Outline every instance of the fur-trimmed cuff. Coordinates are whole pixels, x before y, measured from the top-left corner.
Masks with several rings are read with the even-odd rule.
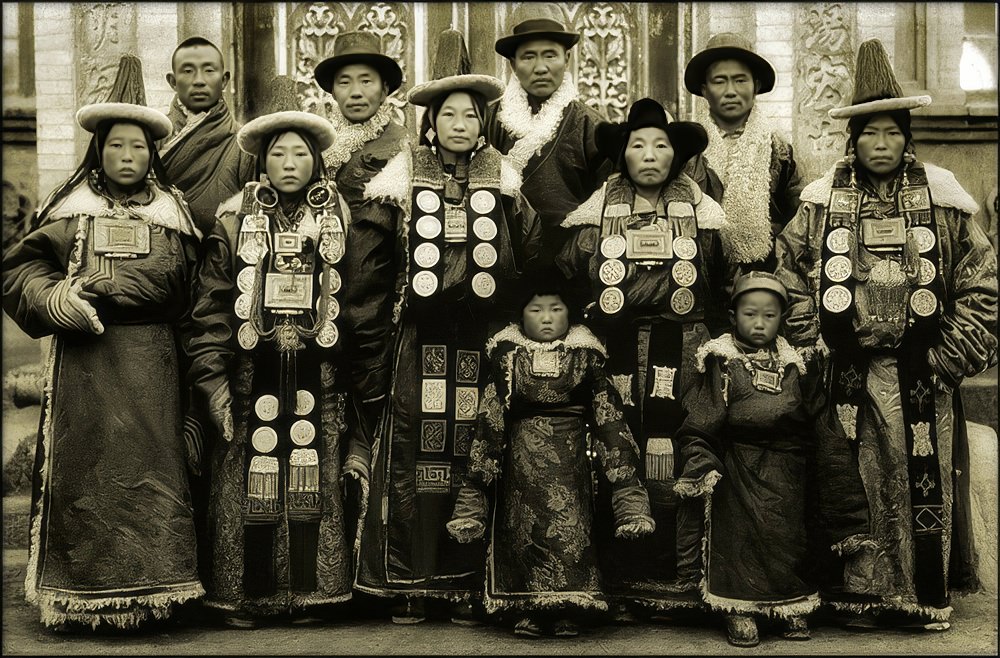
[[[832,551],[838,555],[843,557],[852,555],[867,547],[876,547],[877,543],[867,534],[854,534],[830,546]]]
[[[683,498],[692,498],[710,495],[713,491],[715,486],[722,477],[721,473],[715,470],[712,470],[698,479],[680,477],[673,487],[674,492]]]
[[[615,538],[636,538],[654,533],[656,525],[655,522],[651,517],[645,516],[641,516],[628,519],[618,525],[615,531]]]
[[[368,464],[360,457],[356,455],[348,455],[342,467],[342,473],[346,476],[350,476],[360,480],[368,481],[370,477],[370,470]]]
[[[469,543],[483,537],[485,532],[485,524],[477,519],[467,518],[451,519],[446,523],[446,527],[450,535],[460,543]]]

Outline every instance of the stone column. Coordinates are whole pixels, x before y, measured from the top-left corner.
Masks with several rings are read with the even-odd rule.
[[[798,6],[798,13],[794,28],[794,63],[793,124],[797,163],[806,182],[816,179],[843,154],[847,138],[846,121],[830,119],[827,113],[832,108],[848,104],[853,93],[854,63],[856,54],[854,6],[846,3],[817,3]]]

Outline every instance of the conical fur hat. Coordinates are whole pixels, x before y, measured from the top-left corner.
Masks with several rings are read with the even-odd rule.
[[[257,156],[262,142],[270,135],[288,130],[297,130],[309,133],[315,140],[320,153],[330,147],[335,139],[335,132],[329,121],[315,114],[301,110],[298,101],[295,80],[288,76],[283,75],[274,77],[265,106],[269,109],[268,113],[253,120],[244,125],[237,134],[237,143],[244,152]]]
[[[462,33],[448,28],[439,35],[437,50],[432,70],[434,79],[414,87],[409,91],[408,100],[415,105],[428,106],[440,95],[459,90],[475,91],[483,95],[488,102],[500,97],[504,90],[503,82],[493,76],[470,73],[471,63],[466,45]]]
[[[926,95],[905,97],[897,81],[886,51],[881,41],[877,39],[871,39],[862,43],[859,47],[856,63],[854,91],[851,104],[845,107],[831,109],[828,114],[832,118],[841,119],[855,116],[880,113],[899,110],[909,110],[929,105],[932,97]]]
[[[141,60],[135,56],[126,54],[120,58],[117,74],[111,90],[105,102],[90,104],[80,108],[76,115],[78,123],[89,132],[95,132],[98,124],[109,119],[118,119],[136,122],[147,127],[153,139],[161,139],[169,134],[173,127],[167,116],[157,110],[147,107]]]

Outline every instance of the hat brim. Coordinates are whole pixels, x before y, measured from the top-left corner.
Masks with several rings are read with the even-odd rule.
[[[495,52],[510,60],[514,58],[518,46],[528,41],[545,40],[551,40],[562,44],[568,50],[577,44],[580,37],[578,33],[559,31],[534,31],[500,37],[495,44]]]
[[[490,102],[500,97],[504,92],[504,85],[500,80],[492,76],[479,74],[463,74],[430,81],[413,87],[409,92],[407,100],[414,105],[429,106],[439,95],[456,91],[474,91],[485,97],[486,101]]]
[[[663,125],[649,125],[632,128],[626,123],[601,123],[596,127],[595,136],[595,141],[598,151],[610,160],[616,163],[632,131],[644,127],[657,127],[665,131],[675,153],[675,158],[680,158],[685,162],[704,151],[708,144],[707,134],[702,126],[698,123],[673,121]]]
[[[237,143],[244,152],[255,156],[259,154],[262,142],[268,135],[291,130],[301,131],[311,135],[315,139],[317,148],[320,152],[324,151],[332,145],[335,140],[336,134],[328,120],[312,113],[300,111],[282,111],[261,116],[249,122],[242,127],[237,134]]]
[[[706,49],[694,55],[685,68],[684,79],[686,89],[691,93],[697,96],[703,96],[701,89],[706,81],[706,74],[710,65],[717,61],[728,59],[733,59],[744,62],[752,70],[755,80],[761,84],[756,93],[761,94],[767,93],[773,90],[776,78],[775,70],[767,60],[753,52],[745,49],[731,46],[722,47]]]
[[[94,103],[80,108],[76,114],[76,118],[79,125],[89,132],[94,133],[101,122],[109,120],[114,121],[127,121],[137,123],[148,128],[154,140],[162,139],[172,132],[172,123],[166,115],[159,111],[145,106],[128,103]]]
[[[829,110],[828,115],[835,119],[847,119],[857,116],[902,110],[910,110],[930,105],[933,99],[928,95],[881,99]]]
[[[331,94],[337,71],[350,64],[368,64],[377,70],[391,93],[399,88],[402,82],[402,70],[396,61],[385,55],[370,53],[352,53],[328,58],[320,62],[314,70],[314,76],[320,87]]]

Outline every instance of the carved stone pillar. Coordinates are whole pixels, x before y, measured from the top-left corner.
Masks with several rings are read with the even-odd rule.
[[[795,47],[793,109],[794,143],[796,150],[796,160],[806,182],[816,179],[843,154],[847,139],[846,121],[830,119],[827,113],[829,109],[849,104],[853,92],[856,22],[853,7],[845,3],[819,3],[800,6],[794,32]]]

